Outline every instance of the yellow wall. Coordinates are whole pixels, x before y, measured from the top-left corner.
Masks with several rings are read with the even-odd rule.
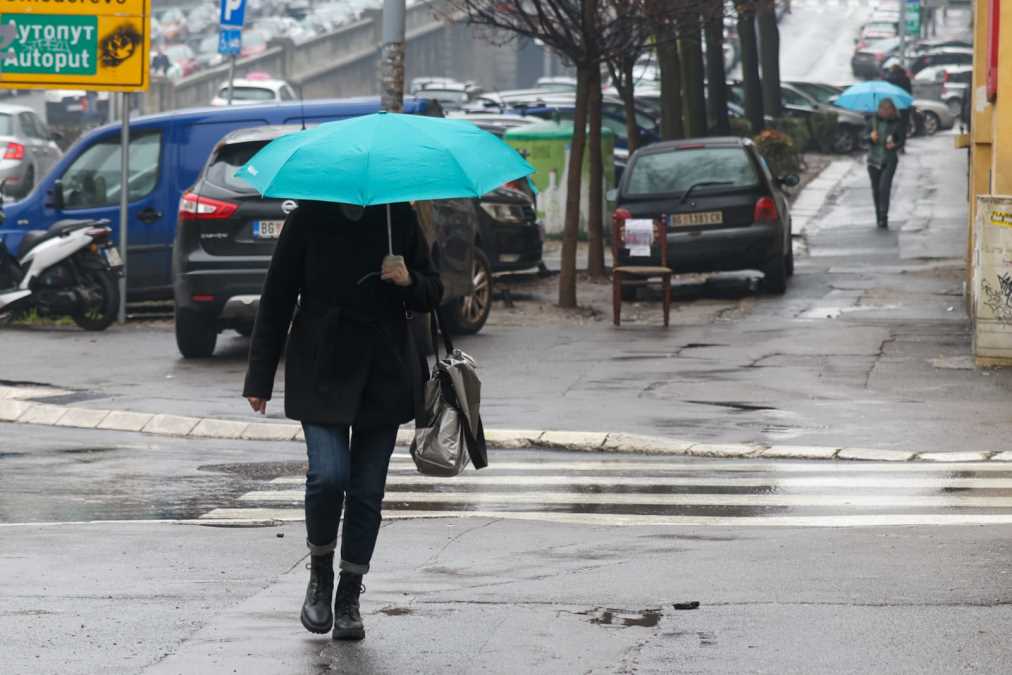
[[[990,193],[997,195],[1012,195],[1012,1],[1006,0],[1001,3],[1001,34],[999,54],[999,96],[994,106],[992,117],[991,180]],[[986,40],[983,48],[986,56]]]

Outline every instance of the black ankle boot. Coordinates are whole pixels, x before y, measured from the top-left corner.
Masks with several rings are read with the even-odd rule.
[[[311,556],[311,561],[309,565],[310,577],[301,614],[301,622],[306,629],[311,632],[321,634],[328,632],[333,624],[333,616],[330,605],[333,591],[334,574],[333,567],[333,553],[323,556]]]
[[[359,604],[359,596],[364,590],[362,583],[362,576],[345,572],[341,572],[335,599],[333,640],[362,640],[365,636],[364,626],[361,618]]]

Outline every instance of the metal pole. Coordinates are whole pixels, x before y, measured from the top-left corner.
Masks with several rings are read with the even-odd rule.
[[[236,61],[236,57],[233,53],[230,58],[229,80],[227,103],[230,107],[233,101],[234,81]]]
[[[120,251],[123,264],[123,275],[119,282],[120,292],[120,303],[118,319],[121,324],[126,322],[127,279],[128,261],[127,255],[128,235],[129,179],[129,120],[130,116],[129,93],[124,92],[120,96],[121,118],[121,171],[119,237]]]
[[[907,66],[907,0],[900,0],[899,9],[899,40],[900,38],[899,53],[900,63],[905,70]]]
[[[404,62],[405,40],[405,0],[384,0],[382,26],[381,81],[381,104],[383,109],[392,112],[400,112],[403,107],[404,80],[405,76]]]

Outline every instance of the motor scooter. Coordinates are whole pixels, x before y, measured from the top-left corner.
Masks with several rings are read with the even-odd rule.
[[[107,220],[83,219],[57,221],[47,231],[33,230],[25,233],[16,251],[10,251],[0,233],[0,319],[9,321],[34,310],[42,317],[69,316],[79,327],[92,331],[104,330],[116,319],[120,302],[119,279],[123,273],[122,259],[111,240],[112,231]],[[0,204],[0,228],[5,219]]]

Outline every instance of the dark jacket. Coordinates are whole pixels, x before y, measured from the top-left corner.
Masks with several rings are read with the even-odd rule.
[[[287,337],[285,377],[285,413],[290,418],[310,423],[367,427],[397,425],[414,419],[416,386],[421,386],[424,376],[405,313],[431,311],[440,305],[444,288],[429,258],[428,247],[413,210],[406,204],[393,205],[393,254],[403,255],[412,278],[411,287],[399,287],[379,279],[378,273],[387,250],[386,207],[368,207],[359,222],[348,221],[337,204],[304,201],[288,218],[277,243],[262,294],[252,336],[244,396],[270,399],[276,370]]]
[[[905,130],[901,118],[887,119],[874,115],[871,119],[868,131],[869,150],[868,155],[868,164],[880,168],[888,163],[898,163],[898,153],[905,143]],[[886,148],[887,142],[891,135],[895,147],[891,150]],[[871,136],[872,131],[878,131],[878,142],[872,142]]]

